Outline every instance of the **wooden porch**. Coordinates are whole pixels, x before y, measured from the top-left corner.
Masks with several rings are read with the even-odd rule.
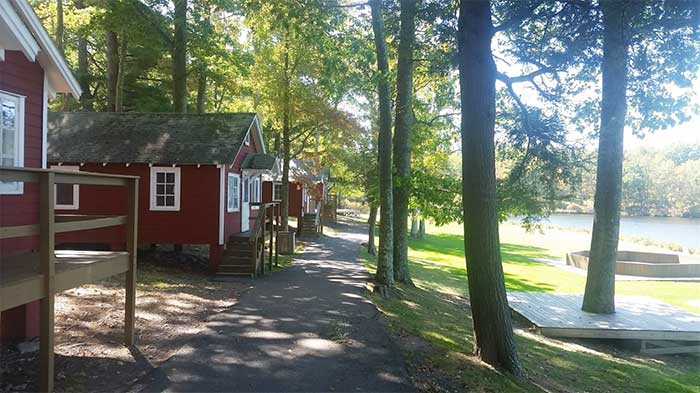
[[[219,266],[217,274],[222,275],[236,275],[256,277],[271,271],[278,263],[279,248],[278,243],[278,235],[280,224],[280,217],[281,211],[279,202],[270,202],[266,203],[254,203],[250,205],[258,207],[258,212],[254,224],[250,230],[233,235],[228,239],[222,262]]]
[[[644,296],[616,296],[616,313],[607,315],[588,313],[581,310],[582,296],[574,294],[508,292],[509,308],[533,324],[536,330],[545,336],[554,337],[637,340],[641,343],[641,354],[666,354],[700,352],[700,316]]]
[[[138,178],[127,176],[9,167],[0,167],[0,182],[38,183],[40,187],[40,215],[38,224],[0,227],[0,239],[8,239],[28,237],[39,237],[39,252],[3,257],[0,263],[0,312],[38,299],[40,302],[40,377],[39,386],[41,391],[52,391],[54,380],[54,297],[56,293],[118,274],[126,272],[125,345],[130,346],[134,343],[138,193]],[[97,216],[55,215],[55,184],[70,184],[126,187],[128,191],[127,211],[121,216]],[[126,252],[55,250],[56,234],[66,232],[89,230],[112,226],[124,226],[127,233]]]

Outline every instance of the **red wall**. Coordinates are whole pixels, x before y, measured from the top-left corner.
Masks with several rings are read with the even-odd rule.
[[[303,185],[299,183],[293,182],[289,182],[289,206],[288,208],[289,216],[300,217],[302,210],[303,206],[302,195],[303,190],[297,190],[298,183],[303,189]],[[262,194],[263,202],[272,202],[272,182],[267,181],[263,183],[263,190]]]
[[[24,139],[24,166],[40,168],[42,163],[42,128],[43,106],[43,70],[38,63],[29,62],[20,51],[5,51],[5,60],[0,62],[0,90],[25,96]],[[28,225],[39,223],[39,192],[37,183],[25,183],[23,195],[0,195],[0,226]],[[1,313],[2,325],[0,331],[0,337],[6,338],[38,335],[38,307],[36,302]],[[0,257],[39,250],[38,237],[26,237],[0,240]]]
[[[99,164],[89,163],[81,167],[82,171],[140,176],[139,197],[139,243],[209,244],[218,242],[219,194],[219,169],[214,165],[203,165],[199,168],[195,165],[186,165],[178,166],[181,171],[180,211],[150,211],[150,167],[146,164],[132,164],[128,167],[124,164],[109,164],[105,166]],[[97,186],[81,185],[80,189],[79,210],[60,210],[63,214],[121,215],[126,213],[127,205],[127,196],[125,187]],[[113,244],[123,244],[125,240],[125,227],[113,227],[102,229],[62,234],[58,236],[57,243],[74,242],[93,242]]]
[[[240,150],[232,166],[227,165],[224,180],[227,181],[228,177],[228,173],[235,173],[240,175],[242,171],[241,166],[246,156],[251,153],[261,152],[258,147],[255,138],[251,137],[249,146],[242,145]],[[232,234],[240,233],[241,225],[241,215],[240,211],[230,213],[225,210],[224,219],[224,239],[226,240]],[[224,201],[226,202],[228,197],[227,192],[229,187],[225,187],[226,193]],[[251,210],[250,219],[254,218],[256,212]],[[242,188],[242,176],[240,182]],[[240,197],[242,197],[242,190],[240,193]],[[251,220],[250,225],[251,227],[253,225]],[[239,206],[241,205],[239,200]]]

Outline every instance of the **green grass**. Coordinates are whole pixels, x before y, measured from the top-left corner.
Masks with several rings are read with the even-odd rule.
[[[470,354],[472,346],[472,334],[470,317],[466,300],[467,286],[462,239],[455,227],[438,229],[430,228],[432,233],[423,240],[410,242],[411,273],[417,288],[398,287],[398,297],[386,300],[373,295],[372,299],[400,335],[407,334],[421,337],[431,343],[435,350],[428,355],[420,354],[436,367],[459,378],[466,391],[520,392],[543,391],[537,385],[551,391],[582,392],[700,392],[700,360],[691,356],[654,359],[641,357],[627,352],[617,353],[607,349],[592,350],[579,345],[544,338],[523,332],[519,333],[516,338],[522,362],[531,380],[527,382],[517,382],[478,362]],[[509,242],[501,245],[507,290],[518,291],[582,293],[586,277],[538,262],[533,258],[551,258],[559,256],[555,246],[551,249]],[[688,303],[690,297],[700,297],[700,283],[641,282],[619,282],[617,293],[651,296],[691,311],[700,311],[699,305]],[[374,270],[373,259],[364,253],[369,270]]]

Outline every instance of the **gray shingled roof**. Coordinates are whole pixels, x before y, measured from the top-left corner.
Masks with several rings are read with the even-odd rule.
[[[256,115],[251,113],[199,114],[152,113],[61,112],[48,114],[48,160],[54,162],[145,163],[168,164],[205,164],[232,163],[247,132],[253,123]]]
[[[270,155],[261,153],[253,153],[246,156],[242,164],[242,169],[253,169],[268,170],[272,170],[274,166],[276,158]]]

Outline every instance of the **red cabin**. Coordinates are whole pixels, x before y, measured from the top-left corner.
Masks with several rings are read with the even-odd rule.
[[[233,236],[248,232],[258,211],[255,204],[262,201],[262,176],[265,171],[246,166],[251,155],[263,155],[266,151],[258,116],[252,113],[196,114],[156,113],[82,113],[52,113],[49,117],[49,160],[52,166],[68,170],[133,175],[140,177],[138,238],[141,244],[171,243],[176,245],[200,244],[209,245],[210,270],[217,273],[227,241]],[[58,190],[56,198],[57,208],[67,212],[90,214],[97,210],[108,211],[120,209],[124,203],[124,195],[106,192],[95,187],[82,186]],[[107,244],[113,249],[120,249],[125,240],[111,228],[87,233],[78,233],[62,236],[59,241],[66,243],[96,243]]]
[[[2,0],[0,7],[0,167],[46,168],[46,119],[48,100],[58,93],[64,93],[79,97],[81,90],[77,81],[30,6],[25,0]],[[40,209],[38,183],[0,182],[0,227],[34,225],[39,223]],[[2,308],[0,338],[38,336],[38,300],[9,309]],[[12,238],[0,238],[0,260],[5,261],[15,256],[33,252],[41,248],[38,235]],[[4,266],[0,276],[4,279],[6,274]]]

